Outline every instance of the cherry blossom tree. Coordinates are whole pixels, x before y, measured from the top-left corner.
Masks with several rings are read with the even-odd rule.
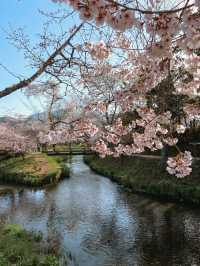
[[[19,130],[17,130],[13,127],[10,126],[5,123],[0,125],[0,149],[3,151],[16,154],[23,155],[25,155],[23,154],[30,151],[34,151],[36,147],[34,142],[30,138],[19,133]]]
[[[90,139],[93,150],[97,151],[102,157],[109,155],[113,156],[130,155],[143,152],[148,148],[152,151],[161,150],[167,145],[176,147],[178,153],[176,157],[167,159],[167,171],[179,177],[187,176],[191,171],[192,158],[188,151],[181,151],[178,145],[179,135],[183,134],[194,120],[198,120],[200,115],[199,98],[200,79],[199,74],[200,58],[199,54],[200,46],[200,0],[170,1],[160,0],[142,1],[88,0],[53,0],[61,3],[70,5],[80,16],[87,28],[91,26],[101,37],[101,41],[86,38],[84,42],[71,45],[71,41],[74,36],[84,25],[74,28],[69,38],[59,45],[49,58],[37,67],[38,69],[33,76],[1,91],[0,98],[8,95],[18,89],[25,87],[45,72],[62,82],[69,78],[71,87],[76,90],[78,85],[84,94],[87,88],[86,95],[95,98],[84,107],[81,118],[76,121],[70,120],[70,127],[66,126],[55,128],[48,134],[47,141],[53,139],[59,142],[69,139]],[[72,49],[70,55],[65,56],[66,46]],[[74,69],[69,74],[69,67]],[[93,116],[84,115],[92,112]],[[178,108],[173,107],[178,103]],[[109,90],[112,83],[112,91]]]
[[[199,58],[198,51],[200,48],[200,34],[199,30],[200,20],[199,10],[200,4],[200,0],[192,1],[175,1],[167,5],[166,1],[146,1],[146,6],[144,1],[123,2],[110,0],[106,0],[98,1],[94,0],[88,1],[81,0],[70,1],[60,0],[54,2],[64,2],[72,6],[75,10],[79,12],[81,18],[86,21],[94,20],[97,25],[107,24],[119,33],[107,43],[87,43],[85,48],[91,55],[92,60],[101,61],[106,61],[110,57],[112,61],[117,49],[122,48],[119,54],[123,59],[120,63],[120,67],[113,67],[113,71],[119,75],[122,83],[121,88],[115,95],[115,99],[120,106],[122,112],[135,112],[135,119],[127,124],[123,124],[123,119],[118,117],[112,124],[97,130],[99,136],[94,149],[99,152],[102,156],[109,155],[118,156],[122,154],[130,155],[134,153],[143,152],[146,147],[152,150],[162,149],[164,144],[175,145],[178,141],[177,134],[183,134],[186,128],[186,126],[180,116],[180,111],[174,116],[168,105],[164,103],[160,109],[155,100],[149,107],[149,98],[152,99],[152,91],[166,80],[168,87],[166,90],[170,91],[170,98],[177,97],[181,95],[187,96],[183,109],[185,115],[190,121],[199,116],[200,110],[198,103],[199,91]],[[179,177],[184,177],[190,173],[190,166],[192,161],[189,152],[182,153],[176,145],[179,153],[176,157],[168,160],[168,167],[167,169],[170,174],[175,174]],[[133,139],[128,146],[124,141],[124,136],[131,135]],[[133,32],[133,41],[130,40],[132,36],[129,29]],[[132,42],[136,40],[140,40],[135,43]]]

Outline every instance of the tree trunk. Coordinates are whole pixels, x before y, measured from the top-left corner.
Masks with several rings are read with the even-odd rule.
[[[168,155],[168,146],[166,145],[164,145],[163,150],[162,148],[161,153],[160,164],[162,168],[166,168],[167,161]]]
[[[120,156],[120,162],[122,168],[124,166],[125,156],[123,155]]]
[[[69,143],[69,154],[71,155],[72,154],[72,150],[71,143]]]
[[[54,153],[56,150],[56,145],[54,144],[52,145],[53,151]]]
[[[166,168],[168,155],[168,146],[166,145],[165,144],[162,150],[161,149],[161,154],[160,163],[161,167]]]

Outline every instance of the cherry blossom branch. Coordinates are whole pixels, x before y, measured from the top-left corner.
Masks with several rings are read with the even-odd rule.
[[[118,6],[124,8],[125,10],[129,10],[138,12],[144,14],[165,14],[176,13],[192,7],[195,5],[193,4],[189,5],[185,5],[184,7],[174,9],[164,10],[157,11],[149,10],[145,10],[138,8],[131,7],[127,6],[124,4],[122,4],[114,0],[106,0],[106,1],[115,5],[116,6]]]
[[[54,62],[54,60],[63,50],[65,48],[70,44],[70,42],[82,27],[84,23],[81,23],[73,32],[69,37],[59,48],[54,51],[46,61],[42,63],[41,67],[30,77],[19,82],[4,89],[0,91],[0,98],[2,98],[20,89],[22,89],[28,86],[29,85],[44,73],[47,67],[52,65]]]

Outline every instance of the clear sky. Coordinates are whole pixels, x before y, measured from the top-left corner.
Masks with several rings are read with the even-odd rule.
[[[38,9],[45,11],[51,11],[59,9],[59,5],[54,3],[50,0],[8,0],[4,1],[0,1],[0,8],[1,12],[0,21],[0,63],[3,63],[8,69],[14,73],[21,74],[27,78],[32,72],[27,66],[27,61],[24,60],[22,53],[12,46],[6,38],[6,34],[5,31],[9,30],[10,26],[13,28],[23,27],[27,33],[29,33],[32,39],[32,40],[36,39],[37,33],[41,32],[43,22],[45,20],[43,16],[39,14]],[[26,98],[21,92],[16,92],[0,100],[0,116],[11,114],[10,115],[17,113],[27,115],[33,112],[33,108],[31,108],[30,102]],[[7,73],[4,69],[0,67],[0,91],[7,86],[17,82],[17,80],[11,75]]]

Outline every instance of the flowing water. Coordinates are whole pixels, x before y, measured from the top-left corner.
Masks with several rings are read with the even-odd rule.
[[[23,225],[27,229],[40,231],[44,234],[45,238],[55,243],[59,249],[60,254],[70,257],[70,266],[180,266],[200,265],[200,209],[197,208],[193,209],[171,203],[163,203],[141,196],[135,195],[126,191],[121,187],[103,176],[93,173],[83,161],[81,156],[73,156],[71,163],[72,174],[70,179],[65,179],[55,187],[47,188],[35,191],[26,189],[20,192],[0,196],[0,219],[12,223],[18,223]]]

